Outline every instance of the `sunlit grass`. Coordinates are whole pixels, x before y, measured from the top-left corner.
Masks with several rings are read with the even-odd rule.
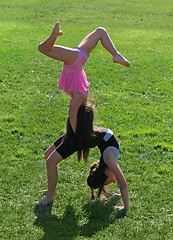
[[[78,239],[151,239],[171,239],[173,234],[171,226],[172,216],[172,153],[173,149],[172,140],[172,57],[173,53],[171,41],[172,37],[171,22],[172,17],[171,2],[153,1],[91,1],[25,1],[1,1],[0,16],[0,50],[1,54],[0,73],[0,99],[1,109],[0,122],[1,144],[0,152],[1,162],[1,175],[0,218],[2,223],[0,233],[1,239],[49,239],[53,240]],[[111,56],[102,48],[101,44],[92,52],[88,61],[84,66],[90,83],[90,89],[98,103],[95,123],[112,129],[120,142],[121,150],[119,161],[129,185],[130,201],[130,208],[125,217],[113,209],[110,201],[96,202],[90,202],[90,192],[86,184],[86,177],[91,163],[99,159],[98,149],[92,149],[90,154],[88,163],[77,164],[75,154],[59,165],[59,179],[57,189],[57,197],[52,211],[53,217],[44,222],[36,219],[33,212],[34,202],[43,196],[38,191],[47,187],[44,151],[63,131],[68,113],[69,96],[60,91],[56,87],[62,66],[62,64],[40,54],[37,49],[38,44],[50,34],[54,23],[60,21],[64,35],[57,40],[57,44],[73,47],[77,46],[84,36],[99,26],[105,27],[119,51],[130,60],[132,67],[127,69],[119,65],[113,64]],[[111,185],[110,189],[112,193],[119,190],[117,185]]]

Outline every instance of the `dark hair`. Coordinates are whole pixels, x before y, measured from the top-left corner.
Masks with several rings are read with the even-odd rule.
[[[94,111],[92,105],[88,104],[82,104],[79,108],[77,116],[77,121],[75,134],[78,140],[79,148],[79,149],[77,152],[77,159],[79,163],[83,157],[86,162],[88,157],[89,152],[89,148],[93,147],[94,142],[93,140],[95,137],[95,132],[97,132],[93,129]],[[66,132],[65,137],[67,137],[74,133],[71,126],[69,117],[67,121]]]
[[[95,198],[94,193],[94,189],[98,189],[98,192],[97,197],[99,198],[102,192],[102,191],[106,194],[107,194],[104,188],[104,184],[108,176],[105,173],[106,168],[107,170],[107,165],[104,163],[98,161],[98,162],[93,164],[90,169],[89,176],[88,174],[87,183],[88,185],[91,189],[91,199],[94,200]]]

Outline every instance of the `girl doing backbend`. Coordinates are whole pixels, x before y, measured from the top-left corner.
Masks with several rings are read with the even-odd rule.
[[[111,130],[105,128],[93,126],[93,119],[94,115],[92,106],[82,104],[79,108],[77,116],[76,134],[74,134],[70,124],[70,120],[68,117],[67,126],[67,130],[65,135],[63,135],[56,140],[45,153],[47,170],[48,180],[48,188],[46,197],[37,204],[47,204],[54,201],[55,194],[57,181],[58,179],[57,164],[75,152],[79,153],[78,154],[78,161],[80,161],[83,155],[84,159],[87,160],[89,149],[98,146],[101,154],[100,160],[98,164],[91,167],[90,174],[87,180],[88,184],[92,191],[92,197],[93,195],[93,189],[98,188],[102,191],[105,185],[117,181],[120,187],[121,194],[124,206],[123,207],[119,206],[117,208],[129,208],[128,186],[124,176],[120,167],[118,163],[119,149],[119,144],[116,138]]]

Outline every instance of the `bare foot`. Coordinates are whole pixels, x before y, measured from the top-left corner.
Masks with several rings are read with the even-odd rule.
[[[117,55],[113,56],[113,61],[114,63],[118,63],[127,67],[130,67],[131,66],[129,61],[125,58],[119,53],[117,51]]]
[[[57,22],[54,27],[53,30],[53,32],[57,34],[57,36],[61,36],[63,33],[61,29],[60,31],[60,24],[61,23]]]
[[[47,204],[53,202],[53,199],[47,196],[46,197],[39,201],[35,202],[37,205],[38,205],[43,204],[41,205]]]

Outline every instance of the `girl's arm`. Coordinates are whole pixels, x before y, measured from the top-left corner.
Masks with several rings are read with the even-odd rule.
[[[124,176],[119,165],[117,164],[116,174],[117,174],[116,176],[118,184],[119,184],[122,198],[124,204],[124,208],[128,209],[129,207],[129,196],[128,189],[128,185]]]
[[[69,114],[70,122],[72,128],[74,133],[75,133],[76,130],[77,116],[80,105],[84,102],[85,98],[81,93],[77,92],[72,92],[72,96],[73,96],[72,100],[70,102]]]
[[[113,172],[116,177],[118,183],[120,187],[121,194],[124,206],[124,208],[128,209],[129,207],[129,200],[128,185],[125,178],[119,165],[118,164],[114,154],[113,151],[110,150],[108,153],[107,165],[112,172]]]

